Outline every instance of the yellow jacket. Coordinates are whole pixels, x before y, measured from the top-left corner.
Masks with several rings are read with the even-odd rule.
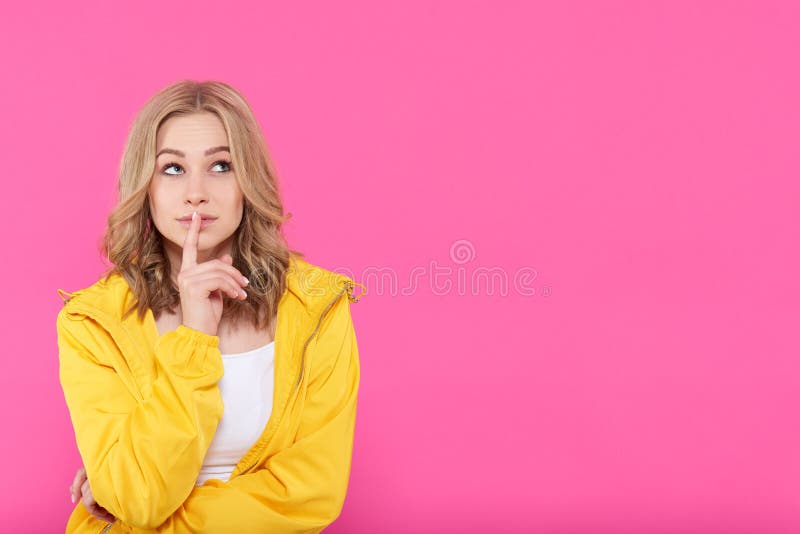
[[[220,338],[183,326],[159,336],[151,310],[141,322],[135,311],[123,320],[122,315],[135,298],[124,278],[117,274],[72,294],[59,290],[66,303],[57,316],[60,380],[75,432],[77,444],[95,500],[118,519],[110,524],[93,518],[79,501],[66,524],[66,533],[135,532],[189,533],[317,533],[338,517],[342,508],[349,480],[360,373],[358,353],[350,306],[360,298],[353,296],[354,280],[293,257],[278,310],[275,338],[275,390],[271,418],[254,446],[242,457],[227,483],[214,478],[195,486],[205,455],[224,411],[218,383],[224,372],[218,347]]]

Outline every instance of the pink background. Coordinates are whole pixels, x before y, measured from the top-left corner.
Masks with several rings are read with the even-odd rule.
[[[95,2],[20,2],[4,8],[1,44],[4,244],[2,415],[0,514],[4,528],[18,532],[61,532],[71,508],[67,488],[80,462],[60,385],[54,320],[61,304],[55,288],[73,290],[94,283],[103,267],[96,247],[115,197],[116,168],[133,114],[156,89],[181,78],[220,79],[238,87],[252,103],[273,153],[292,220],[286,230],[292,244],[320,266],[351,273],[368,286],[368,295],[353,308],[363,365],[352,475],[345,510],[329,532],[780,533],[800,530],[799,339],[798,179],[800,10],[796,2],[248,2]],[[505,293],[469,283],[481,268],[512,284]],[[512,285],[517,272],[526,272],[530,296]],[[432,268],[451,270],[431,288]]]

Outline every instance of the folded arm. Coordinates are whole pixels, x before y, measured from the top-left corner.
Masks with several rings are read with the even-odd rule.
[[[68,313],[66,306],[58,315],[59,376],[75,432],[78,447],[95,500],[119,520],[136,528],[154,528],[163,523],[185,500],[191,491],[223,411],[222,397],[217,384],[223,372],[217,337],[182,326],[160,337],[155,348],[157,375],[148,398],[136,398],[127,385],[131,382],[129,371],[116,368],[123,360],[111,335],[89,316]],[[109,354],[120,356],[112,359]]]

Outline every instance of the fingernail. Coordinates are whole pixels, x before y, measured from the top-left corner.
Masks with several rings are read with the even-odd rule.
[[[245,285],[249,284],[249,280],[245,277],[243,275],[243,281]]]
[[[71,501],[74,505],[75,501],[75,496],[71,494],[70,496],[71,500]]]
[[[192,215],[192,220],[195,220],[197,212],[195,210]]]

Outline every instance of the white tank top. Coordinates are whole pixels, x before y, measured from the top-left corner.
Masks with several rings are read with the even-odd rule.
[[[259,438],[269,419],[272,410],[274,383],[274,341],[262,347],[242,353],[222,354],[224,374],[218,384],[222,396],[224,407],[223,415],[205,457],[196,485],[201,485],[207,480],[213,478],[227,482],[237,463]]]

